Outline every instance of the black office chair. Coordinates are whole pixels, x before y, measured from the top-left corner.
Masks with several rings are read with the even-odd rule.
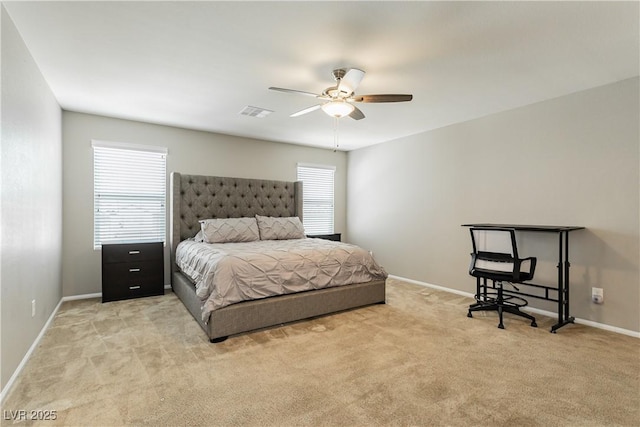
[[[520,291],[514,284],[533,279],[537,259],[533,257],[519,259],[515,235],[515,230],[507,228],[494,228],[474,227],[470,229],[473,249],[469,273],[477,279],[476,303],[470,305],[467,316],[472,318],[472,311],[498,311],[499,317],[498,328],[504,329],[503,320],[503,312],[511,313],[529,319],[532,327],[537,327],[535,318],[519,309],[529,304],[526,300],[516,296],[503,289],[506,282],[517,291]],[[491,288],[487,285],[487,280],[491,280],[493,284]]]

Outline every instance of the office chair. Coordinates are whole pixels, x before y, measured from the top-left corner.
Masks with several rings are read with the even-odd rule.
[[[476,303],[470,305],[468,311],[468,317],[472,317],[472,311],[498,311],[499,319],[498,328],[504,329],[503,318],[503,312],[511,313],[529,319],[532,327],[537,327],[535,318],[519,309],[529,304],[526,300],[511,294],[504,290],[504,283],[510,284],[516,291],[520,291],[514,284],[533,279],[537,259],[533,257],[519,259],[515,235],[515,230],[507,228],[492,228],[474,227],[470,229],[473,249],[469,271],[470,275],[476,277],[477,281]],[[491,288],[487,285],[487,280],[491,280],[493,284]]]

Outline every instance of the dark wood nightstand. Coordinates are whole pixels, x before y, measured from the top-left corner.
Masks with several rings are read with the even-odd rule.
[[[307,235],[307,237],[314,238],[318,238],[328,240],[337,241],[341,241],[341,233],[333,233],[333,234],[313,235]]]
[[[163,242],[155,243],[125,244],[108,244],[102,245],[102,303],[106,302],[134,298],[159,295],[164,295],[164,265]]]

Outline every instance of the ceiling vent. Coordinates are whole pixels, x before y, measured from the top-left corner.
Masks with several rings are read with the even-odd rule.
[[[248,106],[241,111],[240,112],[241,115],[250,116],[252,117],[263,118],[272,113],[273,111],[258,107]]]

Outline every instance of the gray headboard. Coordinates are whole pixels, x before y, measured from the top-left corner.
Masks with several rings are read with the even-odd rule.
[[[200,229],[199,220],[210,218],[224,218],[247,217],[258,215],[281,217],[298,216],[302,221],[302,181],[294,182],[195,175],[184,175],[172,171],[170,186],[171,191],[170,224],[171,264],[174,271],[175,249],[180,241],[194,236]]]

